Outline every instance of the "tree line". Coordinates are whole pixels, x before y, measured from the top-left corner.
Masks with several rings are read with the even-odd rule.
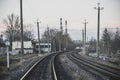
[[[47,28],[43,34],[40,41],[42,43],[51,43],[52,52],[53,51],[59,51],[60,46],[61,46],[61,50],[69,50],[74,48],[75,46],[71,38],[70,38],[69,34],[61,34],[61,32],[57,29],[53,28],[55,29],[49,29]],[[6,32],[5,30],[4,34],[6,37],[8,41],[9,39],[10,45],[10,52],[12,49],[12,42],[15,41],[21,41],[21,33],[20,20],[19,16],[14,14],[15,13],[13,13],[9,15],[3,20],[3,24],[4,23],[6,27]],[[31,30],[26,29],[31,26],[28,26],[24,24],[23,29],[23,40],[26,41],[32,41],[33,44],[35,44],[34,39],[34,35]]]
[[[101,47],[103,47],[104,53],[109,54],[107,55],[116,54],[119,49],[120,51],[120,29],[118,28],[117,27],[115,31],[110,30],[106,28],[105,29],[103,32],[102,39],[101,43],[102,43]]]
[[[120,28],[116,28],[116,30],[114,27],[114,30],[112,29],[105,28],[102,35],[100,42],[100,47],[99,45],[100,49],[100,53],[107,54],[105,55],[111,56],[117,53],[120,49]],[[88,42],[90,46],[88,50],[88,51],[92,51],[90,50],[95,51],[96,51],[96,43],[97,43],[96,39],[93,39],[93,38]]]
[[[70,50],[75,48],[75,44],[74,43],[70,37],[69,34],[65,34],[65,33],[62,34],[59,30],[54,28],[52,29],[47,28],[43,34],[41,40],[42,43],[51,43],[51,51],[59,51],[61,46],[61,50]]]
[[[10,52],[12,49],[12,42],[15,41],[21,41],[21,33],[20,20],[19,16],[14,14],[13,12],[12,14],[8,15],[3,21],[4,25],[5,23],[6,29],[4,33],[4,34],[9,42],[10,42]],[[29,30],[27,29],[23,31],[23,39],[24,41],[28,41],[34,38],[33,33]],[[26,24],[25,26],[24,24],[24,29],[27,28]]]

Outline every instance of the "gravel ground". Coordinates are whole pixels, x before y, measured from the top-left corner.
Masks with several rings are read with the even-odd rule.
[[[20,77],[31,67],[34,63],[40,59],[42,59],[45,55],[38,56],[36,55],[37,56],[33,56],[25,57],[25,55],[22,63],[21,65],[21,62],[19,62],[16,64],[9,66],[11,67],[13,67],[8,70],[4,70],[7,72],[4,72],[8,74],[5,74],[3,78],[0,79],[1,80],[19,80]]]
[[[101,75],[103,76],[101,78],[92,74],[88,71],[86,71],[84,67],[84,70],[82,66],[83,65],[79,66],[78,65],[74,63],[70,60],[67,58],[66,54],[62,54],[61,56],[60,54],[61,63],[64,69],[67,73],[67,74],[71,76],[73,78],[71,80],[108,80],[105,76]],[[96,74],[99,74],[100,76],[100,74],[96,72]],[[104,79],[103,78],[104,76]]]

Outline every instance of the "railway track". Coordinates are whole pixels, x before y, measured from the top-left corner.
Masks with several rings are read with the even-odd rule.
[[[86,59],[85,59],[79,55],[79,56],[75,54],[69,54],[67,55],[69,59],[73,61],[75,63],[79,65],[83,64],[81,65],[84,65],[81,67],[88,67],[86,68],[90,69],[94,70],[102,74],[103,75],[107,76],[107,78],[108,76],[110,80],[120,80],[120,71],[117,70],[119,69],[116,69],[106,66],[96,63],[92,61],[90,61]],[[93,71],[92,73],[94,74]],[[95,75],[97,75],[96,73]],[[88,69],[86,69],[86,70],[87,70]]]
[[[101,64],[91,60],[87,59],[85,59],[81,56],[77,54],[72,55],[74,56],[79,59],[79,58],[84,61],[91,64],[92,65],[102,68],[100,67],[104,68],[103,69],[113,73],[117,75],[120,75],[120,69],[113,67]]]
[[[40,60],[33,65],[20,79],[21,80],[72,80],[70,78],[64,70],[61,63],[60,62],[59,55],[63,53],[66,53],[64,52],[57,52],[59,53],[54,53],[49,55],[45,57],[41,60]]]
[[[54,59],[56,56],[56,54],[54,53],[45,57],[41,60],[40,60],[33,65],[21,78],[20,80],[57,80],[56,72],[54,66]]]

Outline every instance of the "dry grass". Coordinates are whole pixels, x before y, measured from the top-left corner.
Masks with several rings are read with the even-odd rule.
[[[6,57],[5,56],[1,56],[0,59],[0,78],[1,78],[7,75],[6,70],[7,72],[6,63]]]
[[[25,55],[10,55],[10,66],[9,71],[7,68],[7,64],[6,57],[7,59],[6,55],[4,55],[0,56],[0,79],[4,78],[4,77],[8,76],[11,71],[17,69],[21,64],[20,60],[21,58],[21,57],[25,60],[32,58],[38,55],[36,54],[29,54]]]

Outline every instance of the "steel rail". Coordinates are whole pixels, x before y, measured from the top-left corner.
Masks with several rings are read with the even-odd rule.
[[[94,61],[89,60],[82,57],[74,54],[75,55],[71,54],[72,55],[78,59],[79,59],[90,64],[103,69],[109,72],[113,73],[117,75],[120,75],[120,71],[119,73],[120,70],[114,68],[109,66],[107,66],[97,63]]]
[[[73,61],[74,63],[74,61],[78,62],[82,64],[95,70],[101,73],[103,73],[108,76],[111,77],[113,78],[111,79],[118,80],[120,79],[120,75],[115,74],[111,72],[107,71],[100,67],[98,67],[94,65],[90,64],[90,63],[80,59],[79,57],[79,59],[74,56],[70,54],[68,55],[67,55],[69,59]]]
[[[38,61],[30,68],[28,70],[20,79],[21,80],[26,80],[30,73],[32,73],[32,70],[34,70],[34,68],[38,66],[38,64],[48,57],[48,56],[53,55],[51,62],[51,69],[53,73],[52,75],[53,75],[54,80],[57,80],[57,77],[54,64],[55,61],[54,60],[56,56],[56,54],[54,53],[49,55],[48,55],[44,57]]]
[[[33,64],[33,66],[31,66],[28,70],[20,79],[21,80],[27,79],[26,78],[26,76],[33,70],[36,65],[37,67],[37,64],[41,62],[45,57],[41,59],[40,60]]]
[[[55,69],[55,64],[54,66],[55,61],[55,57],[58,55],[55,55],[52,60],[51,65],[52,65],[52,69],[54,80],[58,80],[57,77]]]

